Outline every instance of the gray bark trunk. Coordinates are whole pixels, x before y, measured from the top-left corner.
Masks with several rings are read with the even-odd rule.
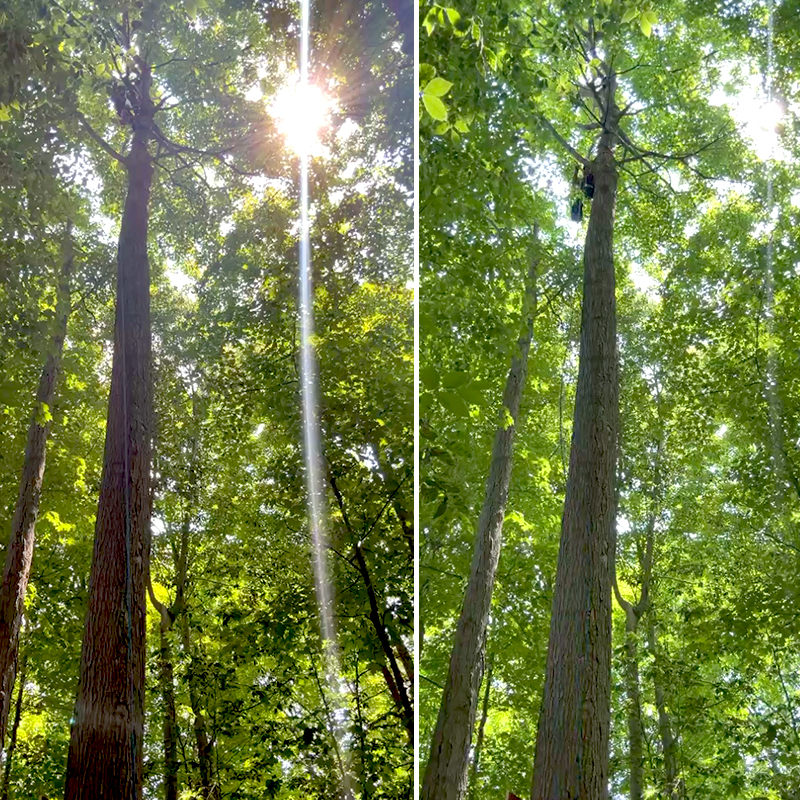
[[[605,800],[608,794],[611,642],[611,579],[615,502],[615,470],[619,409],[613,240],[617,169],[612,150],[619,112],[613,102],[615,85],[613,73],[608,80],[607,95],[610,111],[593,165],[594,193],[584,252],[584,285],[579,368],[570,459],[551,620],[543,700],[538,729],[532,789],[532,800]]]
[[[23,467],[5,562],[2,588],[0,592],[0,749],[5,747],[5,736],[13,694],[20,632],[35,543],[35,530],[45,469],[47,439],[51,428],[50,422],[43,419],[42,412],[51,410],[61,366],[63,348],[70,308],[70,284],[73,262],[71,235],[71,224],[67,224],[60,272],[58,280],[56,316],[50,351],[41,373],[33,412],[29,428]]]
[[[469,752],[477,710],[478,695],[483,673],[486,636],[493,589],[500,554],[503,522],[511,475],[513,443],[526,372],[536,306],[536,276],[538,265],[538,253],[532,260],[526,281],[523,315],[525,326],[518,343],[518,351],[510,368],[503,397],[503,405],[511,416],[512,424],[502,426],[496,431],[484,501],[478,525],[470,573],[455,637],[446,683],[432,740],[431,751],[422,786],[422,800],[461,800],[466,794],[468,776]],[[538,227],[534,227],[534,237],[538,240]]]

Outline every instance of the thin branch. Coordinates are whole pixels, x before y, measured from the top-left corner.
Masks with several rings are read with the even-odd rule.
[[[128,165],[127,159],[110,146],[93,128],[85,117],[80,111],[76,111],[76,116],[83,125],[90,136],[97,144],[111,156],[125,167]]]
[[[552,134],[556,139],[578,162],[587,167],[590,166],[590,162],[585,158],[561,135],[550,121],[543,115],[538,114],[539,119]]]

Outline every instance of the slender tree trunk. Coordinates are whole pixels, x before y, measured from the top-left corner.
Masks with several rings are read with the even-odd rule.
[[[148,592],[152,603],[160,615],[159,675],[164,713],[163,728],[164,764],[164,778],[165,800],[178,800],[178,730],[174,690],[174,674],[173,659],[169,636],[173,623],[173,618],[166,606],[156,598],[148,575]]]
[[[169,639],[169,630],[161,626],[160,631],[160,677],[162,696],[164,707],[163,737],[164,749],[164,776],[165,800],[178,800],[178,765],[177,742],[177,723],[174,692],[174,675],[172,654]]]
[[[128,190],[122,218],[118,252],[117,302],[114,348],[103,471],[97,518],[79,682],[68,757],[65,800],[140,800],[142,791],[143,737],[146,633],[145,574],[150,508],[151,424],[152,420],[150,282],[147,248],[148,210],[153,167],[147,146],[153,111],[149,95],[149,71],[142,65],[142,108],[134,122],[133,142],[126,160]]]
[[[176,599],[174,608],[176,615],[180,616],[182,646],[185,657],[189,659],[189,667],[187,676],[190,704],[193,716],[193,726],[198,754],[198,761],[200,774],[201,794],[204,800],[219,800],[219,788],[213,776],[213,744],[209,736],[201,700],[201,694],[197,677],[198,661],[192,647],[189,623],[189,614],[185,595],[187,578],[190,523],[190,515],[188,511],[182,529],[178,553]],[[194,467],[190,471],[190,494],[194,494]],[[193,445],[193,453],[196,446],[196,441]]]
[[[27,665],[27,654],[23,659],[19,677],[19,685],[17,691],[17,697],[15,707],[15,712],[9,737],[9,741],[5,756],[3,767],[3,775],[2,790],[0,790],[0,800],[9,800],[11,770],[13,765],[13,761],[14,753],[16,748],[17,736],[21,716]]]
[[[619,112],[613,101],[615,84],[612,74],[607,85],[608,118],[593,165],[594,193],[584,252],[584,280],[579,371],[566,493],[551,619],[544,693],[538,728],[532,792],[533,800],[604,800],[608,792],[610,704],[611,626],[611,579],[615,502],[615,468],[618,427],[618,382],[613,239],[617,170],[612,150]]]
[[[387,678],[387,684],[391,690],[394,683],[393,696],[406,728],[410,746],[413,751],[414,741],[414,720],[413,707],[410,700],[404,679],[390,642],[382,617],[376,595],[360,545],[356,542],[355,553],[358,568],[366,588],[370,609],[370,618],[384,653],[389,665],[388,669],[392,679],[391,683]]]
[[[641,721],[641,705],[637,634],[638,618],[634,612],[626,613],[625,676],[625,683],[627,699],[627,718],[629,749],[629,788],[630,800],[642,800],[643,792],[643,741]]]
[[[658,671],[658,648],[656,626],[651,616],[648,625],[648,648],[654,661],[653,677],[655,698],[659,724],[659,734],[661,740],[664,764],[665,794],[672,800],[680,800],[683,796],[683,783],[679,777],[677,758],[677,742],[673,734],[671,718],[667,707],[664,689]]]
[[[0,748],[5,747],[5,736],[13,693],[20,631],[35,542],[35,530],[45,469],[46,445],[51,426],[48,419],[53,402],[59,373],[70,308],[70,283],[73,261],[71,237],[71,224],[68,223],[63,246],[62,261],[57,290],[56,318],[50,352],[42,370],[29,429],[22,473],[5,563],[2,588],[0,592]]]
[[[422,800],[461,800],[466,794],[468,777],[469,751],[477,711],[478,695],[483,674],[486,637],[493,588],[500,554],[504,516],[511,476],[513,443],[526,372],[536,306],[536,276],[538,265],[538,254],[532,260],[526,280],[523,316],[525,323],[507,379],[503,397],[504,414],[510,414],[509,424],[503,422],[496,432],[482,510],[478,524],[469,578],[457,628],[447,677],[422,787]],[[534,237],[538,240],[538,227],[534,227]]]
[[[476,783],[485,731],[485,728],[488,717],[492,675],[493,669],[493,654],[489,656],[487,670],[484,680],[485,686],[481,717],[478,726],[477,737],[472,764],[469,785],[469,797],[474,798],[476,791]]]

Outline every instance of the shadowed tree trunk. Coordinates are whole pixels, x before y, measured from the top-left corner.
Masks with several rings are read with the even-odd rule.
[[[147,145],[153,121],[149,68],[139,60],[141,105],[133,122],[133,138],[129,155],[123,160],[127,173],[127,195],[122,217],[118,251],[117,296],[114,348],[103,467],[78,689],[70,740],[65,793],[66,800],[141,800],[142,785],[145,655],[145,567],[150,509],[151,429],[152,405],[151,364],[150,281],[147,247],[149,200],[153,167]]]
[[[507,379],[503,397],[504,421],[496,432],[482,510],[478,523],[470,573],[455,637],[446,683],[432,740],[430,757],[425,771],[421,800],[460,800],[466,795],[470,745],[476,717],[479,691],[483,675],[486,638],[493,588],[501,549],[502,531],[512,469],[513,442],[526,373],[536,307],[537,252],[530,265],[526,280],[522,317],[525,323]],[[534,226],[534,247],[538,239],[538,227]]]
[[[584,280],[579,369],[569,467],[552,610],[544,691],[538,727],[532,791],[533,800],[603,800],[608,794],[611,642],[611,586],[615,505],[615,468],[619,418],[615,288],[613,249],[614,216],[618,174],[613,152],[620,113],[614,101],[616,78],[610,69],[605,86],[606,102],[605,127],[600,138],[596,157],[590,165],[594,180],[594,192],[584,251]]]
[[[14,754],[16,747],[18,730],[21,717],[25,683],[27,663],[27,654],[23,659],[19,677],[19,683],[15,708],[15,713],[11,728],[9,735],[9,742],[5,754],[5,758],[3,766],[3,775],[2,790],[0,790],[0,800],[9,800],[10,778]]]
[[[388,665],[382,665],[382,673],[406,729],[410,747],[413,752],[414,745],[414,720],[413,705],[402,673],[390,639],[390,635],[384,622],[384,615],[386,611],[385,603],[379,603],[359,539],[351,525],[343,497],[333,475],[329,470],[328,479],[351,541],[355,541],[354,554],[357,569],[366,589],[370,612],[369,616]],[[413,664],[409,653],[400,640],[398,652],[413,686]]]
[[[5,562],[2,588],[0,592],[0,749],[4,748],[6,731],[13,693],[20,631],[35,542],[35,530],[45,469],[47,439],[50,431],[50,413],[61,368],[61,360],[70,307],[70,283],[73,261],[70,224],[68,222],[63,247],[62,260],[57,289],[56,316],[50,351],[41,374],[28,434],[24,461],[17,500]]]

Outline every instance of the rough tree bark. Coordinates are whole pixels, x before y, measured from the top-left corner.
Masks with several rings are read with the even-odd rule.
[[[447,677],[422,787],[422,800],[460,800],[466,795],[470,745],[477,712],[478,695],[483,674],[486,636],[493,589],[501,548],[502,530],[512,468],[513,443],[526,371],[536,309],[536,279],[539,260],[538,252],[531,262],[526,280],[523,313],[525,324],[507,379],[503,397],[503,407],[510,414],[511,422],[500,426],[496,432],[482,510],[478,523],[470,573],[456,633]],[[538,240],[538,227],[534,226],[534,240]]]
[[[52,407],[61,366],[61,360],[70,307],[70,284],[73,262],[71,226],[68,222],[63,246],[61,267],[57,286],[56,316],[50,351],[42,370],[29,429],[17,501],[6,555],[2,587],[0,591],[0,749],[5,748],[5,736],[13,694],[20,632],[35,543],[35,530],[45,469],[46,445],[51,426],[45,415]]]
[[[604,800],[608,795],[611,638],[611,582],[615,502],[615,469],[619,411],[614,260],[613,255],[614,214],[618,175],[613,151],[620,114],[614,99],[616,83],[613,71],[609,70],[605,84],[604,126],[591,169],[594,176],[594,194],[584,250],[584,280],[579,369],[569,467],[552,611],[543,699],[538,728],[532,788],[532,800]]]
[[[140,107],[132,123],[133,137],[129,155],[122,160],[127,172],[127,195],[122,217],[118,251],[117,296],[114,349],[103,468],[95,534],[86,622],[82,646],[79,684],[71,732],[64,800],[141,800],[142,789],[145,652],[145,567],[150,509],[151,429],[152,405],[151,364],[150,279],[147,249],[149,201],[153,167],[148,148],[153,122],[154,107],[150,97],[150,70],[138,59]]]

